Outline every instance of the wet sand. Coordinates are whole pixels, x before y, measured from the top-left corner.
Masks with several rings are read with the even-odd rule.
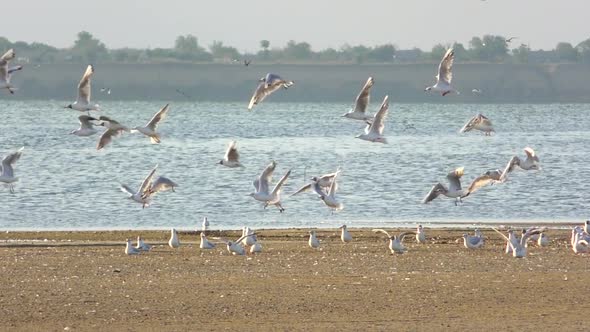
[[[529,246],[528,258],[516,259],[503,253],[504,241],[492,231],[485,231],[486,245],[480,250],[466,250],[460,240],[461,230],[427,230],[429,244],[417,245],[412,237],[406,239],[408,254],[390,255],[385,238],[365,229],[351,230],[355,240],[343,245],[336,230],[320,230],[317,235],[322,241],[321,251],[307,247],[307,230],[260,230],[258,237],[264,248],[264,253],[242,257],[229,255],[221,243],[215,250],[199,250],[197,233],[180,233],[181,247],[173,250],[166,245],[169,234],[165,231],[63,232],[16,232],[0,233],[0,325],[2,330],[152,330],[183,331],[243,329],[260,331],[269,330],[490,330],[516,331],[537,330],[585,330],[585,313],[590,307],[586,298],[590,287],[590,256],[574,254],[568,246],[569,234],[568,230],[552,230],[547,233],[551,239],[550,247]],[[156,247],[152,251],[138,256],[125,256],[124,238],[134,238],[139,234]],[[210,237],[237,238],[237,232],[212,232]]]

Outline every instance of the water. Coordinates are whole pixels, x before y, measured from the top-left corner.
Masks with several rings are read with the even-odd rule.
[[[273,103],[270,99],[252,112],[246,111],[246,103],[172,103],[168,118],[160,125],[162,144],[152,146],[147,138],[138,134],[126,134],[102,151],[95,151],[98,135],[86,139],[68,134],[77,127],[78,112],[63,109],[64,101],[13,101],[4,99],[0,103],[3,120],[0,124],[1,155],[25,145],[24,155],[15,168],[20,181],[14,194],[1,187],[2,214],[0,229],[64,229],[177,228],[194,229],[206,215],[214,228],[238,228],[246,224],[254,228],[331,227],[346,223],[352,227],[395,226],[422,223],[432,226],[485,222],[506,223],[513,221],[547,222],[584,221],[590,206],[586,180],[590,178],[590,132],[590,104],[515,105],[466,105],[392,104],[385,129],[390,145],[362,141],[353,137],[363,130],[363,123],[339,117],[352,105],[329,103]],[[307,177],[334,171],[339,165],[343,168],[338,195],[345,208],[334,215],[311,193],[284,199],[285,214],[272,207],[264,211],[259,202],[246,195],[252,191],[252,181],[272,159],[277,161],[275,181],[291,167],[292,174],[283,191],[288,195],[304,183],[304,167]],[[438,199],[427,205],[419,203],[434,183],[445,180],[445,174],[459,166],[465,166],[464,185],[488,169],[503,168],[512,155],[524,156],[524,146],[532,146],[539,155],[543,169],[539,171],[515,171],[506,184],[481,189],[458,207],[449,199]],[[140,204],[131,201],[118,189],[121,182],[136,188],[156,162],[159,166],[158,174],[167,176],[181,185],[176,191],[158,195],[152,206],[143,210]],[[103,102],[104,114],[130,126],[144,125],[165,102]],[[462,125],[479,111],[494,121],[498,133],[486,138],[478,132],[457,134]],[[217,165],[230,139],[237,139],[244,169],[230,169]],[[374,100],[371,109],[378,108]]]

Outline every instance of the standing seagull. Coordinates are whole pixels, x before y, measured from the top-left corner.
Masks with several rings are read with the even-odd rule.
[[[402,242],[405,236],[408,235],[416,234],[416,232],[402,232],[399,236],[393,235],[393,236],[389,234],[389,233],[382,229],[373,229],[373,232],[378,233],[383,233],[390,239],[388,247],[390,250],[392,254],[402,254],[407,251],[407,249],[403,244]]]
[[[491,132],[495,132],[491,121],[486,117],[482,114],[478,114],[472,118],[464,125],[460,131],[460,133],[464,133],[470,131],[474,129],[484,132],[484,136],[491,136]]]
[[[168,244],[171,248],[175,249],[180,247],[180,243],[177,232],[175,228],[172,228],[171,231],[171,236],[169,240]]]
[[[252,197],[257,200],[265,203],[264,208],[270,205],[274,205],[278,207],[280,212],[285,211],[281,204],[280,198],[281,188],[287,179],[291,172],[289,169],[286,174],[279,180],[272,191],[273,192],[269,192],[269,187],[272,177],[274,171],[276,167],[276,162],[272,161],[263,171],[262,173],[253,183],[255,190],[256,191],[248,195]]]
[[[518,156],[513,156],[508,163],[501,175],[500,180],[501,182],[505,182],[509,173],[513,171],[516,166],[518,166],[524,170],[536,170],[540,169],[539,163],[539,159],[534,150],[529,147],[525,147],[524,151],[527,156],[525,160],[521,160]]]
[[[143,134],[149,137],[152,144],[158,144],[161,142],[159,133],[156,132],[159,123],[166,118],[169,108],[169,104],[166,104],[162,109],[158,111],[146,125],[142,127],[140,126],[132,128],[133,131],[138,131]]]
[[[484,244],[484,238],[482,234],[477,230],[475,230],[475,235],[471,236],[467,234],[463,234],[462,237],[464,241],[464,246],[469,249],[476,249],[481,248]]]
[[[356,98],[355,104],[355,108],[342,116],[344,117],[356,120],[361,120],[366,121],[371,119],[373,117],[365,113],[369,104],[370,98],[370,90],[374,83],[374,79],[371,77],[369,77]]]
[[[496,232],[506,239],[512,250],[513,257],[518,258],[522,258],[526,256],[527,252],[527,248],[526,243],[532,235],[539,234],[546,230],[543,228],[532,228],[526,231],[518,241],[511,241],[506,235],[499,231],[495,228],[491,228]]]
[[[135,248],[142,251],[147,251],[151,250],[152,246],[146,243],[142,240],[141,236],[138,236],[137,239],[137,244]]]
[[[14,176],[14,171],[13,166],[20,158],[25,147],[21,147],[20,149],[4,157],[1,164],[0,182],[1,182],[9,186],[10,192],[14,194],[14,183],[18,181],[18,178]]]
[[[459,93],[451,84],[453,76],[452,72],[452,68],[454,60],[454,52],[452,48],[449,48],[445,54],[439,65],[438,72],[435,85],[426,88],[425,91],[429,91],[440,92],[443,97],[451,92]]]
[[[295,83],[292,81],[288,81],[283,79],[278,75],[269,73],[258,81],[260,82],[253,95],[250,101],[248,106],[248,110],[252,110],[254,106],[261,102],[269,95],[281,88],[287,89]]]
[[[146,195],[151,187],[153,177],[157,169],[158,165],[156,165],[150,172],[146,178],[142,182],[137,192],[133,190],[126,185],[121,184],[120,189],[129,195],[128,197],[136,202],[141,203],[143,207],[149,206],[151,201],[150,199],[150,195]]]
[[[5,54],[0,57],[0,89],[7,89],[12,95],[16,89],[10,84],[11,74],[16,71],[20,70],[24,67],[20,65],[14,67],[8,68],[8,63],[15,58],[16,54],[14,50],[10,48]]]
[[[343,204],[337,201],[335,195],[337,188],[337,178],[341,170],[337,170],[336,175],[332,179],[332,183],[327,193],[322,190],[319,181],[315,181],[313,186],[314,190],[319,196],[319,197],[323,202],[324,204],[334,211],[339,211],[343,209]]]
[[[229,144],[224,157],[223,159],[219,161],[219,164],[231,168],[242,167],[242,166],[239,161],[239,154],[236,147],[237,143],[236,141],[231,141]]]
[[[125,254],[130,255],[135,255],[140,254],[141,251],[138,249],[132,246],[131,241],[130,239],[126,239],[126,243]]]
[[[316,232],[315,230],[311,230],[310,232],[309,230],[309,237],[308,244],[311,248],[315,249],[319,248],[320,244],[320,243],[316,236]]]
[[[416,234],[416,239],[417,243],[423,244],[427,243],[426,237],[423,226],[422,225],[418,225],[417,227]]]
[[[97,131],[94,127],[95,124],[90,121],[97,121],[98,119],[92,117],[87,115],[81,115],[77,118],[79,119],[80,127],[77,129],[72,131],[71,134],[75,134],[74,135],[83,137],[90,136],[96,133]]]
[[[215,248],[215,244],[209,241],[206,236],[204,232],[201,232],[200,235],[200,244],[199,248],[202,249],[211,249]]]
[[[384,122],[389,110],[388,96],[386,95],[381,106],[379,110],[375,115],[372,121],[366,126],[364,134],[357,135],[356,137],[366,141],[382,143],[387,144],[387,139],[383,136]]]
[[[94,68],[92,65],[88,65],[86,70],[81,79],[78,85],[78,96],[76,101],[72,104],[65,106],[67,108],[83,112],[89,112],[93,110],[96,111],[100,111],[99,104],[90,104],[91,92],[91,77],[94,72]]]
[[[340,230],[341,228],[341,241],[345,243],[351,242],[353,239],[350,233],[348,232],[346,224],[339,227]]]

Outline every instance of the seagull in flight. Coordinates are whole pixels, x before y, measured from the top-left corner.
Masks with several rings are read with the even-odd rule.
[[[100,111],[100,108],[98,104],[91,104],[90,100],[91,96],[91,78],[94,72],[94,65],[88,65],[86,70],[83,75],[78,85],[78,95],[77,100],[73,103],[64,107],[71,109],[83,112]]]
[[[374,83],[374,79],[371,77],[369,77],[356,98],[355,103],[355,108],[342,116],[350,119],[366,121],[372,119],[372,116],[365,113],[368,107],[370,99],[370,90]]]
[[[491,136],[491,132],[495,132],[492,122],[486,117],[482,114],[478,114],[473,117],[461,128],[460,133],[464,133],[470,131],[474,129],[484,132],[484,136]]]
[[[237,149],[237,142],[232,140],[229,144],[223,159],[219,161],[219,164],[230,168],[243,167],[241,163],[239,161],[239,153]]]
[[[452,68],[454,60],[454,52],[452,48],[449,48],[445,54],[439,65],[438,72],[435,85],[426,88],[425,91],[429,91],[440,92],[442,96],[446,96],[448,94],[452,92],[459,94],[459,93],[451,84],[453,76],[452,72]]]
[[[157,169],[158,165],[156,165],[145,178],[140,185],[139,189],[136,192],[126,185],[122,184],[120,187],[121,191],[122,191],[128,194],[128,198],[134,201],[142,204],[142,209],[151,204],[150,195],[146,195],[151,187],[153,177]]]
[[[95,124],[91,121],[97,121],[99,120],[95,118],[87,115],[81,115],[77,118],[79,119],[80,127],[77,129],[72,131],[71,134],[78,136],[85,137],[93,135],[98,131],[94,128]]]
[[[14,94],[16,88],[10,84],[10,80],[13,72],[17,71],[22,70],[23,66],[21,65],[16,66],[12,67],[8,67],[9,62],[15,58],[16,54],[13,49],[9,49],[7,52],[0,57],[0,89],[6,89],[11,93],[9,94]]]
[[[517,166],[524,170],[539,170],[540,168],[539,163],[539,159],[534,150],[529,147],[525,147],[524,151],[526,155],[526,159],[522,160],[517,156],[513,156],[508,163],[502,173],[500,180],[501,182],[505,182],[507,180],[508,174],[512,172],[515,168]]]
[[[157,144],[161,143],[160,134],[156,132],[159,123],[165,119],[168,113],[169,109],[169,104],[167,104],[157,112],[145,126],[141,126],[135,127],[130,130],[134,131],[138,131],[143,134],[149,137],[152,144]]]
[[[100,116],[98,120],[102,121],[100,124],[108,129],[103,133],[99,139],[97,146],[97,151],[103,148],[107,145],[112,142],[113,138],[120,136],[124,132],[129,132],[130,130],[129,128],[121,124],[115,120],[105,116]]]
[[[285,183],[291,172],[289,169],[284,176],[278,181],[272,191],[269,192],[269,187],[272,180],[272,176],[274,171],[276,167],[276,162],[272,161],[263,171],[259,177],[252,183],[256,191],[248,195],[259,201],[264,202],[264,208],[270,205],[276,205],[281,213],[286,209],[282,208],[280,197],[281,189],[284,183]]]
[[[336,200],[335,194],[337,189],[337,178],[340,173],[340,170],[338,170],[332,179],[331,187],[330,185],[328,192],[324,192],[320,185],[319,180],[313,181],[313,188],[316,193],[325,205],[333,211],[331,212],[343,210],[343,204]]]
[[[11,193],[14,193],[14,183],[20,180],[14,176],[14,171],[13,166],[20,158],[25,147],[21,147],[20,149],[13,153],[9,154],[2,159],[0,170],[1,170],[0,177],[0,182],[3,183],[9,187]]]
[[[294,82],[285,80],[278,75],[269,73],[264,77],[263,77],[258,81],[260,82],[253,95],[250,101],[248,106],[248,110],[252,110],[253,107],[264,100],[268,96],[282,87],[282,88],[287,89],[294,84]]]
[[[374,116],[372,122],[367,123],[364,133],[356,136],[356,137],[366,141],[382,143],[387,144],[387,139],[383,135],[384,126],[384,122],[388,114],[389,108],[388,96],[386,95],[384,99],[378,112]]]
[[[328,189],[331,187],[333,180],[336,176],[337,172],[327,174],[317,177],[315,176],[311,178],[311,182],[307,184],[306,184],[297,190],[297,191],[290,195],[290,196],[294,196],[300,193],[305,192],[311,189],[315,184],[316,182],[323,190]],[[337,191],[337,187],[336,185],[336,189]]]
[[[391,235],[386,231],[382,229],[373,229],[373,232],[378,233],[382,233],[386,235],[389,239],[389,243],[388,247],[392,254],[401,254],[406,253],[407,249],[402,242],[406,235],[414,235],[417,233],[412,231],[404,232],[398,235]]]

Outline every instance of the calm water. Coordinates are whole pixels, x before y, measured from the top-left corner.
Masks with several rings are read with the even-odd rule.
[[[590,206],[586,180],[590,178],[590,105],[580,104],[522,105],[445,105],[392,103],[385,129],[390,144],[382,145],[353,138],[362,131],[362,123],[339,117],[352,106],[348,104],[291,104],[267,102],[251,112],[245,111],[246,103],[172,103],[168,118],[161,125],[162,145],[151,145],[146,137],[135,134],[124,135],[102,151],[95,151],[98,134],[85,139],[68,134],[77,127],[78,112],[63,109],[64,101],[10,101],[0,100],[1,121],[0,126],[1,156],[23,145],[26,151],[16,166],[16,174],[20,179],[14,195],[1,186],[2,215],[0,229],[166,228],[172,226],[189,230],[199,225],[203,216],[208,216],[213,228],[238,228],[245,224],[255,228],[330,227],[346,223],[352,226],[390,226],[420,222],[433,226],[459,223],[496,222],[503,223],[516,220],[547,222],[585,220]],[[303,184],[305,165],[308,176],[330,172],[342,166],[339,196],[346,207],[334,216],[311,192],[283,200],[286,213],[281,214],[273,207],[263,211],[261,204],[246,195],[253,190],[251,182],[273,158],[278,163],[275,181],[291,167],[292,174],[284,190],[287,195]],[[524,156],[524,146],[532,146],[539,155],[543,169],[539,171],[517,171],[505,185],[484,188],[456,207],[451,199],[438,199],[427,205],[419,203],[433,184],[445,180],[445,175],[457,166],[465,166],[464,185],[488,169],[503,168],[512,155]],[[158,195],[152,206],[144,210],[118,189],[121,182],[136,188],[156,162],[160,165],[158,172],[181,184],[177,191]],[[164,103],[113,102],[102,104],[105,114],[129,126],[144,125]],[[462,125],[479,111],[495,121],[496,136],[486,137],[479,133],[457,134]],[[216,165],[230,139],[237,139],[245,169],[231,169]],[[374,99],[371,109],[379,107]]]

